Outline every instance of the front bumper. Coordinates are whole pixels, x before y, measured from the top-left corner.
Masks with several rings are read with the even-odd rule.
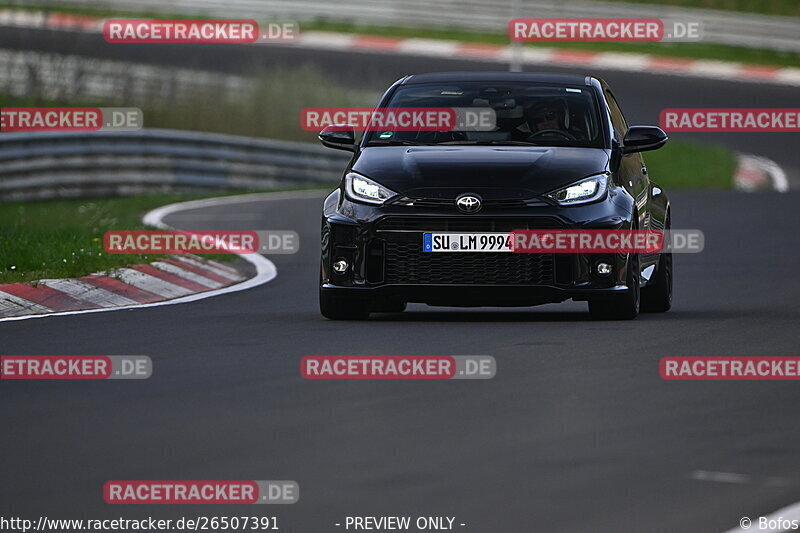
[[[551,303],[558,303],[570,299],[577,301],[583,301],[595,296],[622,293],[630,290],[624,285],[617,285],[609,287],[598,287],[589,285],[566,287],[536,285],[530,286],[464,285],[390,285],[367,287],[352,287],[340,286],[324,283],[319,290],[327,292],[334,291],[339,298],[360,302],[400,301],[427,304],[433,306],[475,307],[486,306],[530,306]]]
[[[569,208],[549,206],[466,215],[434,209],[366,206],[340,199],[336,192],[328,198],[322,224],[321,291],[337,293],[337,298],[374,301],[387,300],[458,306],[523,306],[574,300],[588,300],[591,296],[627,291],[624,280],[627,257],[623,254],[541,254],[458,252],[422,253],[422,234],[429,231],[502,232],[518,229],[627,229],[631,227],[631,209],[623,203],[610,198],[598,203]],[[600,275],[594,268],[599,261],[613,264],[612,274]],[[350,267],[342,274],[332,271],[331,264],[343,258]]]

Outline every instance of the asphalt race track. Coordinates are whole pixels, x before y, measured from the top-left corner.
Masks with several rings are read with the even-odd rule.
[[[450,515],[467,524],[463,531],[622,532],[714,532],[732,528],[743,515],[765,514],[800,499],[800,471],[796,447],[800,431],[795,421],[800,392],[792,382],[666,382],[657,375],[662,356],[796,355],[800,292],[793,278],[798,260],[796,229],[787,214],[795,209],[798,194],[674,193],[674,226],[704,229],[707,246],[702,254],[676,256],[676,305],[666,315],[643,315],[635,322],[591,322],[584,303],[568,303],[521,310],[462,310],[412,305],[404,315],[377,314],[367,323],[326,321],[318,314],[316,296],[320,196],[217,207],[175,214],[166,222],[182,228],[225,229],[268,228],[297,230],[302,238],[300,254],[274,257],[278,279],[256,289],[177,306],[0,323],[4,354],[146,354],[154,359],[154,376],[148,381],[70,382],[4,382],[0,388],[1,500],[4,514],[58,518],[253,514],[252,507],[228,506],[220,508],[109,506],[102,501],[101,485],[109,479],[294,479],[301,485],[301,500],[294,506],[257,507],[256,513],[276,513],[287,532],[332,532],[345,515]],[[299,358],[314,354],[444,355],[487,354],[497,357],[498,375],[491,381],[322,382],[299,378]],[[749,475],[747,483],[723,483],[693,479],[696,470]]]
[[[154,364],[154,376],[146,381],[47,382],[3,381],[0,387],[0,515],[61,518],[118,518],[277,515],[282,532],[333,533],[347,515],[454,516],[465,533],[658,532],[703,533],[728,531],[744,516],[761,516],[800,500],[800,428],[795,420],[800,391],[793,382],[667,382],[658,377],[658,361],[665,356],[797,356],[800,288],[795,279],[800,253],[796,225],[798,193],[682,192],[671,192],[674,228],[703,229],[707,245],[703,254],[675,256],[676,300],[672,312],[627,322],[591,322],[585,302],[520,309],[450,309],[411,305],[405,314],[375,314],[369,322],[326,322],[317,311],[319,219],[322,193],[277,201],[253,201],[174,214],[165,222],[184,229],[290,229],[301,234],[299,254],[273,257],[279,277],[262,287],[181,305],[0,323],[0,353],[27,355],[150,355]],[[254,48],[234,61],[231,47],[174,47],[156,57],[149,47],[94,47],[88,36],[62,36],[60,50],[188,66],[189,58],[221,71],[244,72],[254,65],[314,61],[340,76],[390,82],[408,72],[488,68],[484,63],[301,51],[288,48]],[[796,107],[796,88],[601,71],[615,89],[631,122],[654,123],[661,107]],[[292,479],[300,484],[300,502],[292,506],[109,506],[102,501],[102,485],[111,479]],[[496,379],[474,381],[307,381],[299,376],[300,357],[307,355],[493,355],[497,361]],[[775,159],[795,183],[800,182],[800,152],[790,146],[791,135],[720,135],[696,137]],[[25,48],[44,50],[56,45],[52,34],[26,31]],[[735,482],[708,481],[702,472],[736,473]],[[3,32],[0,47],[23,46],[19,36]]]

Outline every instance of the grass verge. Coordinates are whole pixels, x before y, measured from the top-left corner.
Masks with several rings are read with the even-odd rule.
[[[742,12],[784,16],[800,16],[800,4],[795,0],[605,0],[605,1],[661,5]],[[43,10],[66,11],[77,13],[102,16],[111,15],[126,15],[142,17],[181,18],[204,18],[195,14],[187,13],[170,15],[163,13],[133,12],[86,7],[64,6],[55,1],[52,5],[26,6],[7,2],[0,2],[0,7],[10,7],[33,10]]]
[[[747,12],[771,15],[796,16],[800,16],[800,4],[795,0],[606,0],[609,1],[619,1],[639,3],[644,4],[652,4],[709,9],[732,11]]]
[[[141,218],[147,211],[166,204],[222,195],[217,194],[169,194],[149,195],[121,198],[56,200],[29,202],[0,203],[0,283],[10,283],[52,278],[70,278],[129,265],[151,262],[163,255],[131,255],[107,254],[102,247],[102,236],[108,230],[133,230],[152,229],[142,224]],[[231,261],[236,255],[209,255],[204,257],[220,261]]]
[[[646,162],[650,178],[668,191],[679,189],[712,189],[716,188],[727,189],[733,188],[733,178],[737,165],[735,153],[726,147],[704,145],[671,139],[662,149],[642,154]]]

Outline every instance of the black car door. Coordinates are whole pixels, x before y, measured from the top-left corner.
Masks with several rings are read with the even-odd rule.
[[[638,229],[650,229],[649,198],[649,181],[646,168],[641,153],[632,153],[621,157],[619,171],[621,183],[635,199],[639,217]],[[614,131],[613,140],[618,146],[622,146],[624,137],[628,129],[628,125],[616,100],[610,90],[606,89],[605,94]]]

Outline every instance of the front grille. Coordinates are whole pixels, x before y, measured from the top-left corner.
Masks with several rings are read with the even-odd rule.
[[[448,252],[434,253],[422,251],[421,235],[419,239],[407,241],[387,241],[385,249],[385,282],[392,284],[471,284],[502,285],[533,285],[552,284],[554,280],[554,263],[552,254],[502,253],[480,252]]]
[[[406,197],[402,197],[389,202],[388,205],[396,205],[411,206],[421,208],[438,208],[449,209],[457,212],[455,199],[416,198]],[[506,200],[483,200],[482,210],[501,209],[512,209],[528,207],[544,207],[552,205],[539,198],[534,198],[525,200],[516,199]]]
[[[550,217],[509,218],[495,217],[485,217],[464,215],[459,217],[412,217],[390,216],[378,222],[376,228],[378,232],[435,232],[450,231],[481,232],[510,232],[516,230],[539,229],[557,229],[565,227],[558,219]]]

